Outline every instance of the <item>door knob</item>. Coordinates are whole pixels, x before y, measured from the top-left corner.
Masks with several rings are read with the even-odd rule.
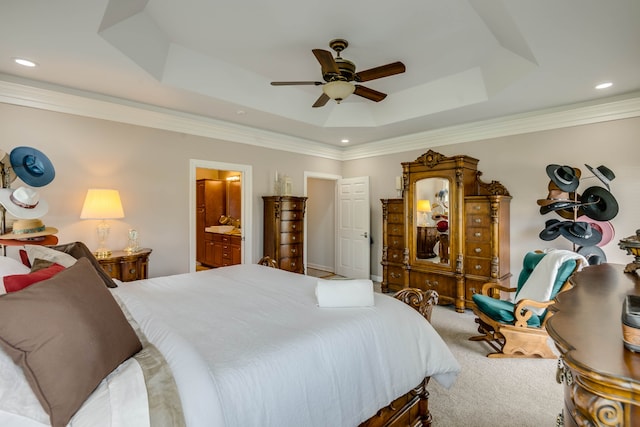
[[[368,233],[366,232],[363,233],[365,234],[361,234],[361,237],[367,238],[368,237]]]

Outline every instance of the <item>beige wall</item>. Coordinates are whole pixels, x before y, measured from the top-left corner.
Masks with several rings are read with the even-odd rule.
[[[603,248],[609,262],[626,264],[632,260],[617,246],[619,239],[635,234],[635,230],[640,228],[640,190],[638,184],[640,171],[640,118],[634,118],[587,125],[432,148],[445,155],[464,154],[479,159],[478,169],[483,172],[483,181],[497,180],[505,185],[513,197],[511,204],[511,269],[514,274],[519,273],[521,260],[527,251],[549,247],[572,249],[570,242],[562,237],[548,243],[537,237],[547,219],[560,217],[552,213],[541,215],[536,200],[546,198],[549,179],[545,171],[546,165],[553,163],[570,165],[582,169],[583,179],[577,193],[590,186],[601,184],[597,179],[591,177],[585,163],[595,167],[603,164],[615,171],[616,177],[610,187],[619,204],[620,212],[612,221],[617,236]],[[372,213],[372,274],[379,277],[382,272],[379,261],[381,257],[381,215],[380,198],[396,198],[395,177],[402,174],[401,162],[414,160],[430,148],[421,150],[365,159],[344,162],[343,173],[344,177],[371,175]]]
[[[253,178],[253,261],[258,260],[262,252],[262,195],[272,195],[273,188],[272,181],[275,170],[292,177],[294,194],[303,194],[304,170],[318,170],[334,174],[340,174],[341,162],[287,152],[213,140],[207,138],[18,106],[0,104],[0,149],[9,152],[16,146],[26,145],[39,149],[47,155],[56,169],[56,176],[52,183],[39,189],[40,194],[50,205],[49,213],[43,218],[45,224],[59,228],[58,236],[61,242],[82,240],[92,249],[97,248],[96,221],[78,219],[87,188],[114,188],[120,190],[125,216],[124,220],[111,220],[110,248],[125,247],[127,228],[136,228],[139,232],[141,245],[153,248],[150,264],[150,276],[156,276],[189,272],[189,185],[196,185],[189,180],[189,160],[193,159],[251,165]],[[18,179],[12,187],[23,185]]]
[[[0,103],[0,149],[8,152],[16,146],[25,145],[40,149],[50,158],[56,169],[56,177],[52,183],[40,189],[41,196],[50,203],[49,213],[43,218],[46,224],[58,228],[60,241],[83,240],[93,249],[97,246],[94,221],[81,221],[79,215],[86,191],[90,187],[120,189],[126,217],[112,222],[111,248],[120,248],[126,245],[127,228],[138,228],[142,245],[153,248],[150,271],[151,277],[189,271],[189,160],[194,159],[252,165],[253,171],[253,261],[258,260],[262,251],[262,195],[272,194],[272,181],[275,170],[293,177],[293,194],[303,195],[304,171],[310,171],[349,177],[370,175],[372,212],[372,233],[371,272],[374,277],[381,275],[381,217],[380,198],[396,197],[395,177],[401,174],[400,162],[413,160],[430,148],[389,155],[342,162],[328,159],[137,126]],[[551,163],[568,164],[586,170],[584,162],[596,167],[604,163],[617,174],[611,188],[620,205],[620,213],[612,222],[616,230],[616,237],[604,250],[610,262],[627,263],[631,259],[616,246],[619,239],[633,234],[640,225],[640,194],[638,187],[640,148],[640,117],[433,148],[446,155],[465,154],[477,158],[485,181],[500,180],[514,196],[511,207],[511,244],[512,272],[518,273],[523,254],[529,250],[544,247],[572,248],[565,238],[545,243],[537,235],[552,214],[540,216],[536,200],[547,196],[545,166]],[[600,182],[585,179],[579,190]],[[23,185],[18,180],[13,186]]]

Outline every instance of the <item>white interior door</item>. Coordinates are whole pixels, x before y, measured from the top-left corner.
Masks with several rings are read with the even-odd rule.
[[[349,278],[370,278],[370,210],[369,177],[362,177],[342,179],[338,180],[338,232],[336,248],[336,273]]]

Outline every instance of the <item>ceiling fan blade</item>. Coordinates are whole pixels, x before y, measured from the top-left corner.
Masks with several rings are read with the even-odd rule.
[[[355,85],[355,89],[354,94],[368,99],[377,102],[379,102],[386,98],[387,94],[373,90],[364,86],[359,85]]]
[[[313,105],[314,108],[321,107],[325,105],[330,99],[330,97],[324,93],[323,92]]]
[[[323,74],[329,72],[337,74],[340,74],[340,71],[331,53],[328,51],[320,49],[313,49],[312,51],[318,61],[321,65]]]
[[[322,82],[314,81],[282,81],[280,82],[271,82],[271,85],[276,86],[301,85],[314,85],[316,86],[324,84]]]
[[[406,71],[405,65],[401,62],[395,62],[385,65],[381,66],[358,72],[355,76],[355,80],[359,82],[363,82],[385,77],[393,75],[402,73]]]

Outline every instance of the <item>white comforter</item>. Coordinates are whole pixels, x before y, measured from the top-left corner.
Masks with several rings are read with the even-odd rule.
[[[188,426],[259,426],[355,426],[374,415],[376,411],[418,384],[427,375],[446,386],[452,385],[460,366],[441,338],[419,314],[399,301],[381,294],[375,294],[375,306],[359,308],[319,308],[314,294],[316,279],[257,265],[240,265],[195,273],[156,278],[124,284],[113,290],[125,303],[147,337],[164,355],[172,369],[179,391]]]

